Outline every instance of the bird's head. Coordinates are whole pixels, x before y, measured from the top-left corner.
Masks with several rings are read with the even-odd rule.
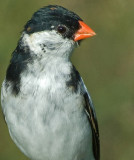
[[[43,54],[48,56],[51,55],[51,56],[70,57],[70,54],[75,47],[78,43],[81,40],[95,35],[95,33],[90,27],[86,25],[80,17],[74,13],[60,6],[54,5],[50,5],[48,6],[40,9],[36,12],[33,15],[31,19],[27,23],[24,28],[24,31],[22,35],[22,40],[24,45],[29,47],[33,54]]]

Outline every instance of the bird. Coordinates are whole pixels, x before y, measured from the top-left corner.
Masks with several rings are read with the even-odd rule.
[[[2,84],[1,91],[1,100],[2,110],[11,138],[20,150],[31,160],[100,160],[100,145],[98,124],[95,110],[93,103],[85,85],[79,73],[70,60],[73,50],[80,45],[81,41],[96,34],[77,14],[59,5],[49,5],[41,8],[34,13],[29,21],[25,24],[16,48],[12,53],[10,62],[6,72],[5,78]]]

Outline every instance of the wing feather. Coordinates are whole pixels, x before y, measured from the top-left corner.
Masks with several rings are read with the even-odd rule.
[[[86,113],[88,117],[89,122],[92,130],[92,140],[93,152],[95,159],[96,160],[100,160],[100,148],[99,133],[98,124],[95,111],[91,98],[87,90],[81,77],[79,73],[73,65],[72,68],[70,76],[70,80],[66,82],[67,87],[72,87],[75,89],[73,90],[76,94],[80,88],[80,92],[83,97],[84,102],[85,101],[84,105],[85,104],[84,108]]]
[[[72,73],[73,77],[72,75],[72,81],[69,81],[73,83],[71,83],[75,88],[75,92],[77,92],[79,84],[80,86],[80,90],[82,95],[83,95],[85,103],[85,111],[88,117],[89,122],[91,126],[92,131],[92,135],[93,151],[95,159],[96,160],[100,160],[100,147],[99,132],[97,119],[94,107],[90,96],[79,73],[75,68],[73,65]]]

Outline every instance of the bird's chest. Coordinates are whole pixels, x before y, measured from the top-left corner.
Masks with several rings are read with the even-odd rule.
[[[69,97],[71,97],[70,92],[66,86],[66,80],[60,77],[47,75],[40,77],[26,76],[28,77],[23,76],[21,80],[20,94],[16,96],[14,96],[10,94],[5,98],[9,99],[7,101],[5,100],[6,105],[5,106],[5,112],[6,110],[9,115],[9,119],[11,114],[12,115],[17,118],[16,119],[16,124],[18,121],[18,123],[23,120],[23,122],[26,121],[26,123],[32,123],[37,121],[41,121],[41,118],[44,124],[45,121],[50,121],[53,116],[59,114],[59,112],[66,112],[67,107],[65,107],[69,101]],[[28,121],[32,120],[31,121],[31,122]]]
[[[53,156],[58,155],[60,159],[64,159],[62,156],[68,157],[68,151],[70,153],[70,157],[74,156],[74,152],[72,152],[72,148],[76,148],[73,150],[75,151],[81,146],[77,147],[80,143],[82,145],[86,144],[88,147],[87,143],[90,139],[88,134],[91,134],[88,122],[86,116],[83,111],[82,97],[78,94],[74,94],[70,88],[67,88],[65,79],[63,78],[45,76],[39,79],[31,77],[27,77],[22,80],[22,85],[21,89],[22,95],[17,97],[10,96],[8,100],[6,116],[7,123],[10,131],[11,136],[20,149],[27,155],[30,157],[34,156],[39,158]],[[60,149],[62,154],[58,154]],[[84,137],[88,137],[83,140]]]
[[[20,119],[22,114],[22,118],[23,120],[25,115],[26,119],[27,117],[26,122],[31,120],[32,121],[27,123],[30,123],[39,124],[43,125],[40,127],[51,127],[51,125],[55,124],[59,124],[58,128],[59,127],[63,128],[64,123],[70,119],[72,114],[81,114],[83,110],[83,105],[82,100],[83,102],[82,96],[78,93],[74,93],[72,88],[68,87],[66,82],[68,81],[68,78],[62,75],[63,76],[54,76],[48,75],[40,78],[36,79],[30,77],[27,79],[32,79],[32,81],[28,82],[23,85],[22,90],[23,95],[16,103],[20,102],[22,104],[17,104],[13,106],[15,111],[19,111],[21,115],[20,114]],[[19,114],[14,113],[17,115]],[[52,130],[54,127],[53,125]],[[57,125],[54,126],[57,127]]]

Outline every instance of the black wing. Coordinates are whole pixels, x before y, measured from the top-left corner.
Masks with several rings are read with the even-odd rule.
[[[85,111],[87,114],[92,131],[93,151],[95,159],[96,160],[100,160],[100,149],[99,132],[98,125],[95,111],[92,101],[87,90],[81,77],[80,76],[79,72],[76,70],[74,66],[73,65],[71,73],[71,77],[70,81],[67,82],[67,86],[72,86],[74,87],[74,91],[77,92],[80,85],[81,94],[83,95],[85,102]]]
[[[85,110],[87,113],[89,121],[91,126],[92,132],[93,147],[93,151],[95,159],[96,160],[100,160],[100,145],[99,136],[99,132],[97,120],[93,105],[90,97],[87,91],[86,91],[83,96],[84,96],[85,101],[86,105],[85,106]]]

